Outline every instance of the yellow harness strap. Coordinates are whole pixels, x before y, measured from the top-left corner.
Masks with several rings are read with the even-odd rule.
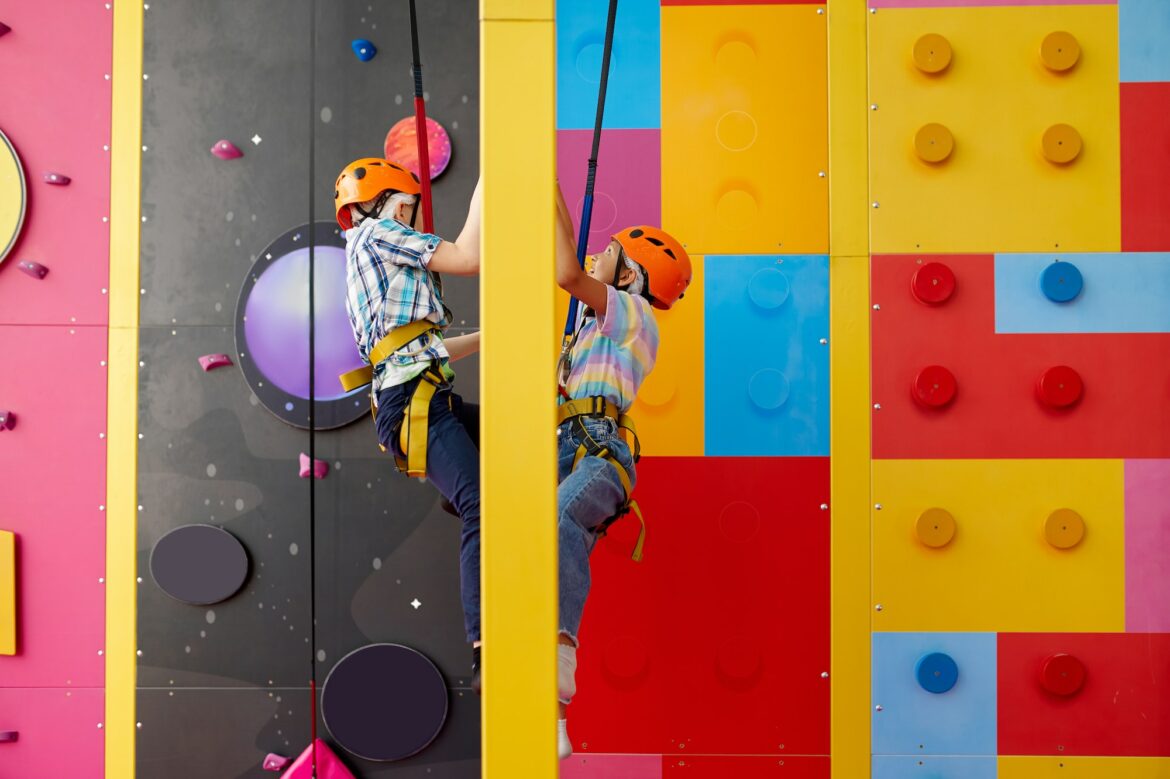
[[[395,457],[397,468],[411,477],[425,478],[430,404],[437,389],[445,383],[445,379],[437,365],[431,364],[423,374],[406,408],[400,435],[400,444],[407,457]],[[413,341],[432,331],[441,331],[436,324],[427,320],[420,320],[396,328],[374,345],[369,354],[370,364],[340,375],[339,379],[346,392],[371,384],[374,367]],[[371,396],[371,415],[376,419],[376,408]],[[387,448],[379,444],[379,448],[385,452]]]
[[[640,455],[640,445],[632,418],[620,412],[618,407],[600,395],[584,399],[569,400],[558,406],[558,426],[564,422],[582,416],[607,417],[615,420],[624,437],[628,434],[627,443],[632,439],[631,449],[636,461]],[[605,460],[615,467],[624,490],[625,502],[614,519],[632,510],[641,525],[637,542],[631,556],[636,563],[642,561],[646,530],[645,520],[637,503],[631,499],[632,488],[630,476],[624,465],[615,458],[607,447],[600,446],[585,432],[587,440],[579,446],[575,454],[572,470],[576,469],[585,456],[594,456]]]

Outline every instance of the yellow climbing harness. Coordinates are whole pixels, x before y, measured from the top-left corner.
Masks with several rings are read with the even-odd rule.
[[[423,373],[405,409],[399,437],[400,447],[405,456],[394,455],[397,469],[411,477],[424,478],[426,473],[427,443],[430,405],[435,392],[448,384],[438,361],[432,361]],[[394,329],[370,350],[369,364],[339,376],[343,389],[348,392],[371,383],[374,367],[418,338],[431,333],[441,333],[441,328],[432,321],[420,320]],[[376,419],[376,407],[371,393],[371,414]],[[379,443],[379,448],[386,452],[386,447]]]
[[[572,468],[576,469],[585,456],[599,457],[613,465],[623,486],[625,499],[617,513],[603,522],[597,531],[599,537],[605,535],[610,525],[629,512],[633,512],[640,522],[639,536],[631,556],[635,562],[642,561],[646,532],[645,521],[637,502],[631,499],[632,486],[631,477],[625,466],[613,456],[609,448],[601,445],[589,434],[582,422],[583,417],[608,418],[614,420],[622,437],[630,447],[634,462],[640,459],[640,444],[632,417],[622,413],[618,407],[601,396],[594,396],[589,398],[564,401],[558,408],[558,427],[567,421],[572,421],[582,442],[576,452]]]

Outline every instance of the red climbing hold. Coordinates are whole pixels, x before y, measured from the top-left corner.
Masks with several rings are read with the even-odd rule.
[[[234,365],[227,354],[209,354],[198,357],[201,367],[206,372],[221,367]]]
[[[911,288],[913,296],[922,303],[930,305],[937,305],[945,302],[950,298],[956,288],[956,279],[954,273],[949,266],[938,262],[931,262],[919,267],[912,277]]]
[[[71,177],[55,172],[47,172],[43,174],[43,180],[50,185],[63,186],[68,185],[71,181]]]
[[[0,38],[6,34],[11,31],[11,28],[4,23],[0,22]]]
[[[1057,653],[1050,656],[1043,661],[1041,669],[1041,684],[1045,690],[1055,695],[1068,696],[1075,694],[1082,688],[1086,675],[1086,668],[1078,658],[1066,653]]]
[[[912,388],[912,395],[919,404],[929,408],[940,408],[949,404],[954,398],[957,391],[957,381],[952,372],[943,366],[933,365],[922,369],[915,378]]]
[[[31,276],[38,279],[44,279],[50,270],[47,267],[33,261],[25,260],[18,261],[18,266],[22,271]]]
[[[228,160],[238,158],[243,156],[243,152],[231,142],[225,139],[221,139],[215,143],[211,149],[212,154],[221,159]]]
[[[1083,381],[1078,373],[1072,368],[1068,366],[1055,366],[1043,372],[1037,382],[1037,394],[1041,402],[1052,408],[1067,408],[1076,404],[1081,398],[1084,388]]]
[[[265,758],[262,766],[263,770],[272,771],[281,771],[292,762],[291,758],[273,753],[269,753]]]
[[[300,457],[300,469],[299,474],[301,478],[308,478],[323,479],[327,475],[329,468],[327,462],[322,460],[311,460],[307,454],[301,452]]]
[[[318,779],[354,779],[354,776],[322,739],[317,739],[314,743],[309,745],[280,779],[310,779],[314,776]]]
[[[13,429],[16,423],[16,416],[13,412],[0,410],[0,431],[9,430]]]

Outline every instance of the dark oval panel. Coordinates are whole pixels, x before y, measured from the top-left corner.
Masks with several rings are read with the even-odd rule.
[[[169,532],[155,544],[150,557],[150,574],[162,590],[175,599],[193,605],[209,605],[225,600],[238,592],[247,577],[249,565],[247,552],[236,537],[220,527],[202,524],[183,526]]]

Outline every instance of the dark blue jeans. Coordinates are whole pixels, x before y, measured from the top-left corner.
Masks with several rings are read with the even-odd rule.
[[[465,403],[449,387],[436,391],[429,408],[426,477],[455,508],[462,521],[460,554],[461,595],[467,639],[470,643],[480,640],[480,479],[478,443],[479,405]],[[399,436],[406,406],[421,377],[404,384],[384,389],[378,395],[377,430],[379,441],[388,449],[401,455]]]

